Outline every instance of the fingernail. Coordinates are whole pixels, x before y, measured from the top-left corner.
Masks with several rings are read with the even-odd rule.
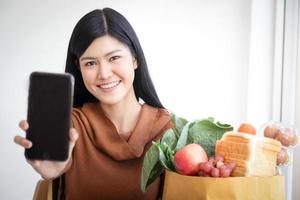
[[[32,147],[32,143],[30,142],[27,143],[27,148],[31,148]]]

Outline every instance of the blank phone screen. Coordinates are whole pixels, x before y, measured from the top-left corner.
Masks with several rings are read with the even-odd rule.
[[[27,131],[26,138],[32,141],[33,145],[32,148],[25,150],[25,155],[27,159],[50,160],[64,161],[68,158],[69,139],[69,132],[71,119],[71,115],[73,92],[73,77],[69,74],[60,74],[40,72],[33,72],[30,77],[30,82],[28,100],[28,112],[27,119],[29,124],[29,128]]]

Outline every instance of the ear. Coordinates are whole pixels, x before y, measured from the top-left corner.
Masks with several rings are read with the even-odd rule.
[[[134,56],[133,61],[133,65],[134,69],[137,69],[138,67],[137,60]]]

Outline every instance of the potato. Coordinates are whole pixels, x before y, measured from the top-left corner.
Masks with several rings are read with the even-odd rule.
[[[289,135],[280,131],[277,135],[275,139],[281,142],[282,145],[286,147],[290,146],[290,142],[291,140]]]
[[[288,164],[289,158],[289,156],[286,149],[282,148],[281,150],[277,155],[277,165],[281,165]]]
[[[293,135],[291,138],[290,144],[293,146],[299,143],[299,137],[297,135]]]
[[[279,130],[280,132],[279,127],[272,125],[268,126],[264,129],[264,136],[270,138],[275,138],[279,132]]]

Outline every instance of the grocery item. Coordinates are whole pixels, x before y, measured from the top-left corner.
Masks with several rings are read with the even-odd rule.
[[[221,177],[223,178],[231,176],[231,175],[233,171],[236,166],[236,162],[224,163],[224,157],[221,155],[217,155],[213,157],[210,157],[209,161],[203,162],[201,164],[200,162],[198,175],[200,176],[211,177]]]
[[[264,136],[266,137],[275,139],[279,133],[280,131],[280,125],[278,124],[270,124],[266,126],[264,130]]]
[[[296,146],[299,142],[299,135],[298,131],[295,127],[291,126],[287,126],[282,123],[271,121],[266,123],[262,126],[260,133],[261,132],[263,132],[263,135],[266,137],[275,139],[279,141],[283,146],[288,147],[292,147]]]
[[[284,165],[288,165],[292,163],[292,158],[290,155],[293,150],[293,148],[299,144],[299,134],[298,129],[292,126],[288,126],[283,123],[272,121],[270,121],[262,125],[259,132],[260,134],[266,136],[264,137],[272,138],[278,141],[282,144],[282,147],[280,151],[277,155],[277,164],[279,167]],[[278,169],[279,172],[282,171]]]
[[[199,170],[199,164],[208,160],[207,156],[203,148],[198,144],[193,143],[185,146],[175,153],[173,161],[175,167],[177,172],[184,175],[197,175]]]
[[[225,159],[224,162],[226,163],[231,162],[235,162],[236,166],[232,173],[233,176],[272,176],[276,174],[276,166],[277,154],[281,149],[281,143],[273,139],[258,136],[245,133],[235,132],[227,132],[222,136],[221,140],[218,140],[216,144],[216,154],[223,155]]]
[[[290,160],[290,156],[288,150],[288,148],[284,147],[283,146],[279,152],[278,151],[277,158],[277,165],[284,165],[289,164]]]
[[[252,124],[246,123],[242,123],[239,127],[237,131],[237,132],[241,132],[251,134],[256,135],[256,129]]]

